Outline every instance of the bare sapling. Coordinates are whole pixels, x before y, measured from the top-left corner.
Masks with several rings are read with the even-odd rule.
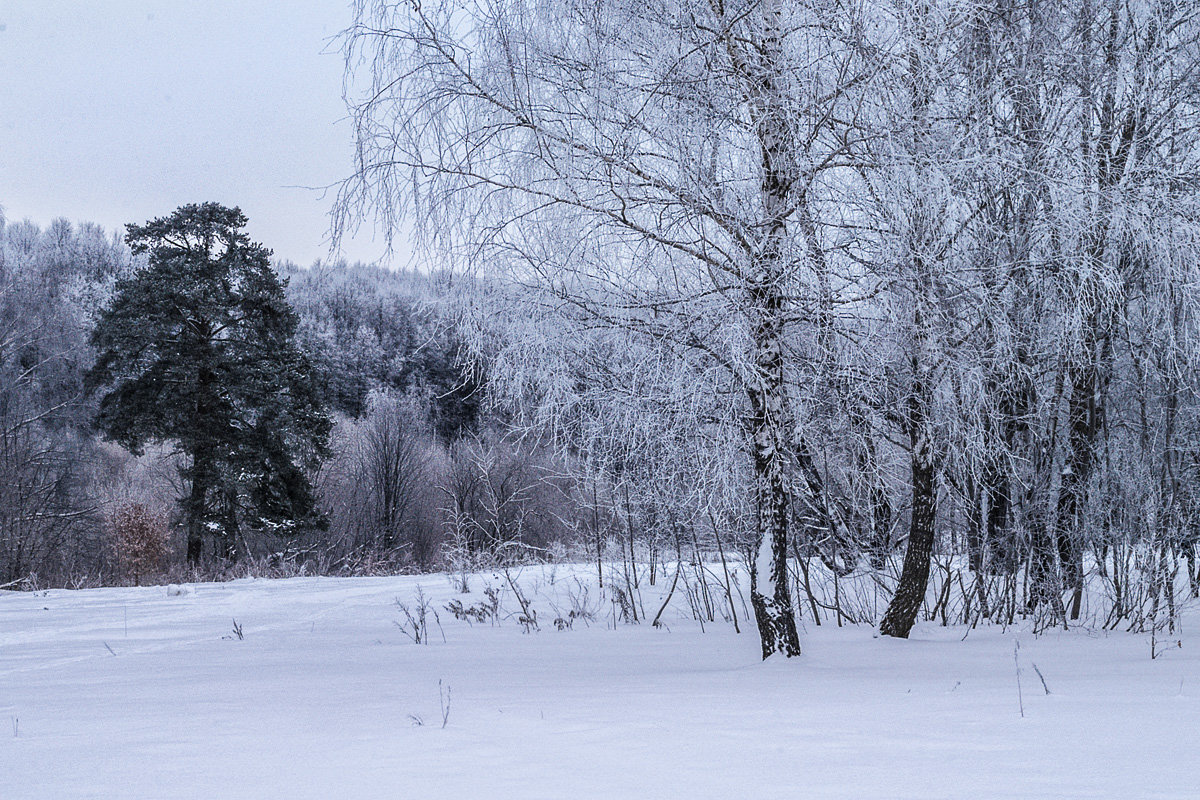
[[[526,633],[540,630],[537,621],[537,612],[532,607],[509,570],[506,566],[503,573],[510,588],[520,607],[520,613],[517,621],[524,626]]]
[[[428,627],[428,620],[431,615],[438,629],[445,644],[446,638],[436,611],[432,606],[431,600],[425,596],[422,587],[418,586],[415,601],[412,608],[396,598],[395,602],[397,607],[404,616],[404,621],[393,621],[397,628],[415,644],[428,644],[430,635]]]

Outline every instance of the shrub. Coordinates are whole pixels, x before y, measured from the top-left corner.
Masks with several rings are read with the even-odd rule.
[[[118,565],[124,574],[133,578],[135,585],[139,584],[142,576],[158,574],[164,570],[168,556],[168,528],[165,518],[142,503],[131,503],[117,510],[112,516],[109,523],[110,542]]]

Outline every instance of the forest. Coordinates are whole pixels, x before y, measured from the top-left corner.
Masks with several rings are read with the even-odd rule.
[[[1200,8],[1181,2],[1004,3],[602,2],[392,4],[360,1],[342,38],[358,162],[336,197],[334,237],[370,220],[395,236],[408,223],[425,256],[417,267],[262,261],[282,289],[287,349],[302,364],[316,437],[307,446],[270,444],[292,476],[279,485],[312,487],[305,513],[273,524],[253,519],[235,487],[209,528],[195,510],[198,458],[169,426],[140,439],[105,406],[102,322],[156,262],[136,219],[125,236],[84,223],[0,221],[0,587],[25,589],[261,575],[457,572],[561,561],[592,564],[630,622],[649,620],[641,586],[683,584],[695,616],[747,626],[744,591],[765,656],[800,654],[796,623],[876,625],[885,636],[904,637],[921,620],[1174,632],[1181,604],[1200,589],[1200,401],[1198,397]]]
[[[192,569],[196,576],[220,577],[239,567],[248,570],[317,568],[342,574],[429,568],[441,563],[444,524],[441,499],[454,469],[471,477],[475,456],[487,452],[523,478],[512,479],[514,492],[524,492],[542,476],[533,474],[534,456],[502,443],[501,425],[483,412],[484,390],[462,357],[446,290],[434,276],[355,264],[317,264],[305,269],[280,261],[270,266],[287,284],[287,301],[299,318],[294,338],[313,365],[318,405],[332,422],[330,452],[308,475],[319,496],[319,514],[282,536],[259,531],[229,548],[207,540],[201,553],[186,553],[179,499],[186,489],[186,456],[165,439],[134,454],[105,437],[97,424],[102,393],[85,384],[97,358],[91,335],[122,281],[145,269],[146,258],[134,254],[121,235],[59,219],[43,230],[29,221],[0,225],[3,336],[0,411],[3,416],[1,579],[11,587],[110,585]],[[478,500],[466,488],[460,502],[473,513]],[[556,533],[529,531],[539,541],[555,539]]]

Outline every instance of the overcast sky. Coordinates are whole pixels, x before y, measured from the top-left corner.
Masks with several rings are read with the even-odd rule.
[[[113,229],[167,214],[183,203],[211,201],[240,206],[250,219],[250,234],[279,255],[305,265],[326,254],[329,198],[304,187],[327,185],[349,174],[353,145],[341,98],[342,61],[327,40],[350,23],[348,0],[73,0],[0,0],[0,206],[10,221],[28,218],[43,225],[56,217],[97,222]],[[351,259],[376,260],[384,248],[369,232],[346,244],[343,255]]]

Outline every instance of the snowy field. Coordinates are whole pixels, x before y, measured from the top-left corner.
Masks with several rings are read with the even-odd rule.
[[[1034,636],[1027,628],[966,630],[921,624],[910,642],[873,638],[870,628],[806,627],[801,659],[760,663],[756,636],[719,623],[702,630],[682,608],[667,611],[668,630],[613,623],[609,604],[592,623],[559,631],[550,623],[575,580],[564,567],[526,569],[521,577],[542,628],[527,634],[513,615],[496,626],[457,620],[443,608],[456,595],[445,576],[255,580],[195,585],[174,596],[161,587],[0,594],[0,798],[570,798],[1200,798],[1200,641],[1188,636],[1152,662],[1147,636],[1077,631]],[[440,615],[428,645],[414,645],[394,623],[404,619],[395,599],[413,605],[419,585]],[[464,603],[479,603],[485,583],[503,584],[487,574],[476,578]],[[1018,641],[1024,718],[1021,713],[1013,646]],[[515,614],[513,595],[505,592],[503,611]]]

